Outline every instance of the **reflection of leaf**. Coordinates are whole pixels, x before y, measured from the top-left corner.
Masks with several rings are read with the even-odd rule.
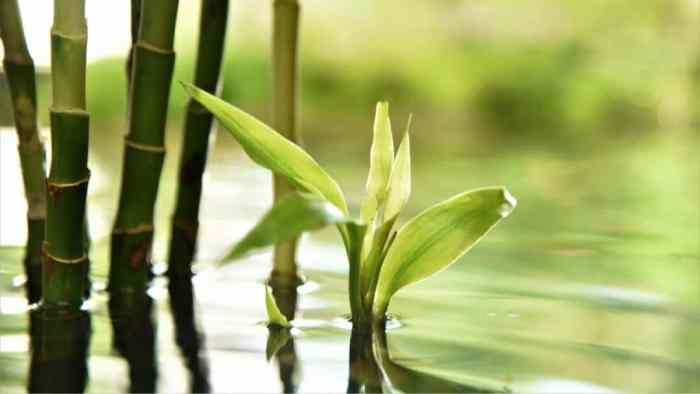
[[[427,209],[406,223],[398,232],[385,257],[379,276],[373,308],[374,317],[384,316],[391,297],[401,288],[426,278],[448,267],[480,240],[489,230],[514,209],[516,201],[503,187],[491,187],[462,193],[435,205]]]
[[[319,165],[312,157],[301,148],[284,137],[259,120],[230,104],[207,92],[187,83],[182,83],[188,94],[211,112],[217,119],[236,139],[252,160],[276,173],[285,177],[305,190],[322,196],[346,214],[348,210],[344,197],[338,185]]]
[[[475,392],[484,393],[506,393],[510,392],[507,386],[501,383],[478,378],[461,376],[460,378],[463,382],[447,379],[439,376],[405,367],[393,361],[389,355],[386,339],[386,331],[373,334],[373,353],[376,362],[380,367],[385,380],[392,387],[402,392],[430,392],[453,393]]]
[[[277,327],[270,327],[266,347],[266,360],[270,361],[279,350],[291,339],[291,335],[288,329],[285,329]]]
[[[477,382],[477,378],[473,383],[462,383],[450,380],[426,373],[407,368],[391,361],[386,361],[381,363],[381,367],[386,379],[391,386],[402,392],[428,392],[451,393],[472,393],[476,392],[481,393],[506,393],[510,391],[506,386],[488,382]]]
[[[287,195],[272,207],[265,215],[246,235],[242,240],[238,242],[222,261],[230,261],[242,257],[253,250],[273,245],[291,239],[307,231],[316,230],[331,224],[342,224],[351,220],[336,207],[321,197],[308,193],[294,192]]]
[[[291,326],[289,322],[285,316],[281,313],[276,303],[274,298],[271,293],[269,288],[266,284],[265,289],[265,299],[266,309],[268,317],[268,325],[276,325],[280,327],[289,327]]]

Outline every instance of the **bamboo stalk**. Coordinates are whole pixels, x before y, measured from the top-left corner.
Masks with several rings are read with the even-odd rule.
[[[273,127],[283,135],[297,144],[301,144],[301,137],[297,127],[297,77],[297,44],[300,7],[296,0],[274,0],[273,7]],[[285,287],[296,286],[300,280],[297,273],[296,254],[298,239],[275,245],[273,260],[273,268],[270,279],[271,287]],[[283,177],[274,174],[273,186],[275,203],[286,194],[293,190],[293,186]]]
[[[178,0],[149,0],[141,2],[138,37],[133,49],[133,62],[130,80],[128,107],[129,125],[126,137],[119,204],[112,232],[108,290],[110,294],[109,309],[112,322],[115,347],[129,362],[132,391],[154,391],[156,382],[155,337],[155,327],[151,317],[152,302],[146,292],[152,275],[150,258],[153,235],[153,223],[154,209],[165,152],[164,138],[169,96],[175,57],[173,46]]]
[[[27,280],[26,285],[26,293],[29,303],[39,302],[41,296],[41,275],[42,247],[44,240],[44,228],[46,216],[46,192],[45,188],[46,176],[44,167],[45,159],[45,149],[39,137],[37,124],[35,68],[26,44],[21,17],[16,0],[1,0],[0,5],[0,34],[5,52],[3,64],[9,84],[17,133],[19,142],[18,146],[26,201],[28,206],[27,217],[27,239],[23,264]]]
[[[202,177],[206,162],[213,116],[194,100],[190,98],[186,110],[176,207],[173,218],[168,265],[170,304],[175,322],[176,341],[187,361],[191,374],[191,388],[193,392],[208,391],[209,386],[206,362],[200,354],[202,346],[202,337],[197,331],[195,322],[193,292],[191,280],[192,273],[191,266],[196,250],[199,209],[201,199]],[[201,4],[200,29],[195,70],[194,84],[211,93],[215,93],[219,79],[224,46],[228,12],[228,0],[203,0]]]
[[[131,47],[129,51],[127,59],[126,68],[127,91],[129,91],[131,82],[131,77],[133,65],[133,55],[134,47],[137,41],[140,22],[141,10],[141,0],[131,0]]]
[[[165,151],[164,136],[169,94],[175,55],[173,51],[173,40],[178,0],[150,0],[142,2],[139,36],[134,48],[134,58],[129,105],[129,129],[126,138],[119,205],[112,233],[109,289],[111,296],[126,303],[121,305],[126,311],[143,297],[150,278],[150,255],[153,232],[153,213]]]
[[[31,369],[36,378],[29,381],[30,391],[50,391],[67,392],[84,390],[87,374],[86,357],[90,334],[89,314],[80,308],[88,286],[87,275],[89,263],[86,251],[85,222],[85,208],[89,171],[87,165],[89,118],[85,104],[85,81],[87,30],[84,0],[56,0],[54,4],[54,18],[51,36],[53,103],[50,110],[52,137],[52,163],[47,185],[48,195],[43,271],[43,290],[41,306],[31,312],[32,350]]]

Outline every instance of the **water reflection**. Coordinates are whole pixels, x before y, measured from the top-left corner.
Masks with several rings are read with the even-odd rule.
[[[180,350],[190,375],[190,391],[194,393],[207,393],[211,391],[209,376],[209,367],[204,347],[204,336],[197,327],[195,315],[195,308],[194,295],[190,271],[182,274],[170,269],[168,273],[169,279],[168,284],[170,307],[173,318],[176,343]]]
[[[299,385],[298,372],[299,368],[297,354],[294,339],[288,329],[270,325],[268,328],[269,333],[266,348],[266,355],[268,359],[274,357],[278,366],[279,375],[284,393],[296,393]],[[280,310],[290,322],[294,319],[296,312],[298,298],[297,285],[288,286],[277,284],[271,281],[272,293]]]
[[[76,311],[69,308],[50,308],[40,307],[30,311],[31,357],[27,392],[84,392],[88,378],[87,358],[91,334],[91,319],[89,310],[82,310]]]
[[[129,392],[155,392],[157,379],[156,340],[156,327],[151,315],[154,301],[148,294],[131,294],[123,297],[111,296],[109,302],[110,317],[113,335],[113,348],[120,355],[127,360],[129,372]]]
[[[510,392],[507,386],[488,382],[467,384],[453,381],[433,375],[408,368],[394,362],[390,355],[387,343],[387,334],[385,329],[376,329],[370,333],[357,330],[352,330],[349,353],[349,377],[346,393],[372,393],[389,391],[412,392],[428,392],[459,393],[468,392],[495,393]]]

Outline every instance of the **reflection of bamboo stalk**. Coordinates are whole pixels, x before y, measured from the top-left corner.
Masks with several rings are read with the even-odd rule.
[[[52,158],[51,169],[47,183],[48,194],[43,273],[43,291],[41,307],[31,312],[32,348],[32,376],[29,385],[30,391],[76,392],[84,389],[87,370],[86,357],[90,328],[89,315],[80,309],[87,286],[88,260],[85,249],[85,204],[89,174],[87,166],[89,116],[85,109],[85,83],[87,27],[84,15],[85,9],[84,0],[56,0],[54,4],[54,18],[52,32],[52,79],[53,103],[50,111],[51,117]]]
[[[46,176],[44,168],[45,150],[39,138],[36,117],[36,89],[34,64],[26,45],[21,17],[16,0],[2,0],[0,4],[0,34],[5,52],[3,64],[9,85],[19,143],[18,148],[20,158],[25,194],[28,206],[27,219],[28,228],[27,241],[25,248],[24,267],[27,278],[26,291],[30,304],[39,301],[41,294],[41,250],[44,239],[44,229],[46,214],[46,195],[45,186]]]
[[[194,100],[190,98],[186,111],[176,208],[173,216],[172,233],[169,252],[168,271],[171,310],[174,318],[176,341],[184,356],[191,375],[191,392],[209,391],[208,375],[206,361],[200,353],[202,348],[202,338],[196,327],[195,321],[193,291],[191,280],[192,272],[191,267],[196,248],[203,173],[205,166],[213,115]],[[203,0],[201,5],[200,26],[194,84],[211,93],[215,93],[219,78],[224,46],[228,12],[228,0]]]
[[[273,90],[274,102],[273,125],[276,130],[289,139],[300,144],[300,134],[297,128],[297,51],[298,23],[300,8],[297,0],[274,0],[273,25]],[[275,246],[273,261],[273,270],[271,276],[271,286],[293,286],[297,284],[297,268],[295,258],[298,239],[282,243]],[[276,202],[293,188],[289,182],[278,175],[274,175],[274,198]]]

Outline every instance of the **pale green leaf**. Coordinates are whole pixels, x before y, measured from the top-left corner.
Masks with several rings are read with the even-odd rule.
[[[386,205],[384,211],[384,221],[389,220],[398,215],[406,203],[410,195],[411,189],[411,171],[409,127],[410,129],[410,117],[409,123],[396,156],[388,183]]]
[[[513,210],[517,202],[503,187],[491,187],[462,193],[435,205],[422,212],[404,225],[398,232],[385,257],[379,276],[373,309],[374,316],[383,316],[392,296],[403,287],[426,278],[446,268],[464,254],[474,245],[496,224]]]
[[[263,217],[232,249],[222,261],[226,262],[237,259],[256,249],[262,248],[292,239],[304,232],[320,229],[328,225],[346,223],[351,220],[336,207],[321,197],[309,193],[293,192],[286,195],[273,206]]]
[[[312,157],[301,148],[284,137],[259,120],[234,106],[190,84],[182,83],[188,94],[211,112],[217,119],[237,140],[252,160],[278,174],[287,178],[293,183],[307,191],[320,195],[337,207],[344,213],[348,213],[347,205],[341,190],[338,185],[319,165]]]
[[[389,115],[388,102],[378,102],[376,108],[373,131],[373,139],[370,154],[370,167],[366,186],[368,193],[367,200],[362,208],[362,219],[367,223],[373,218],[379,205],[384,201],[388,182],[390,176],[394,153],[393,139]]]
[[[276,325],[282,327],[289,327],[291,326],[289,322],[286,317],[282,314],[277,305],[275,300],[270,291],[269,286],[265,285],[265,302],[269,325]]]

